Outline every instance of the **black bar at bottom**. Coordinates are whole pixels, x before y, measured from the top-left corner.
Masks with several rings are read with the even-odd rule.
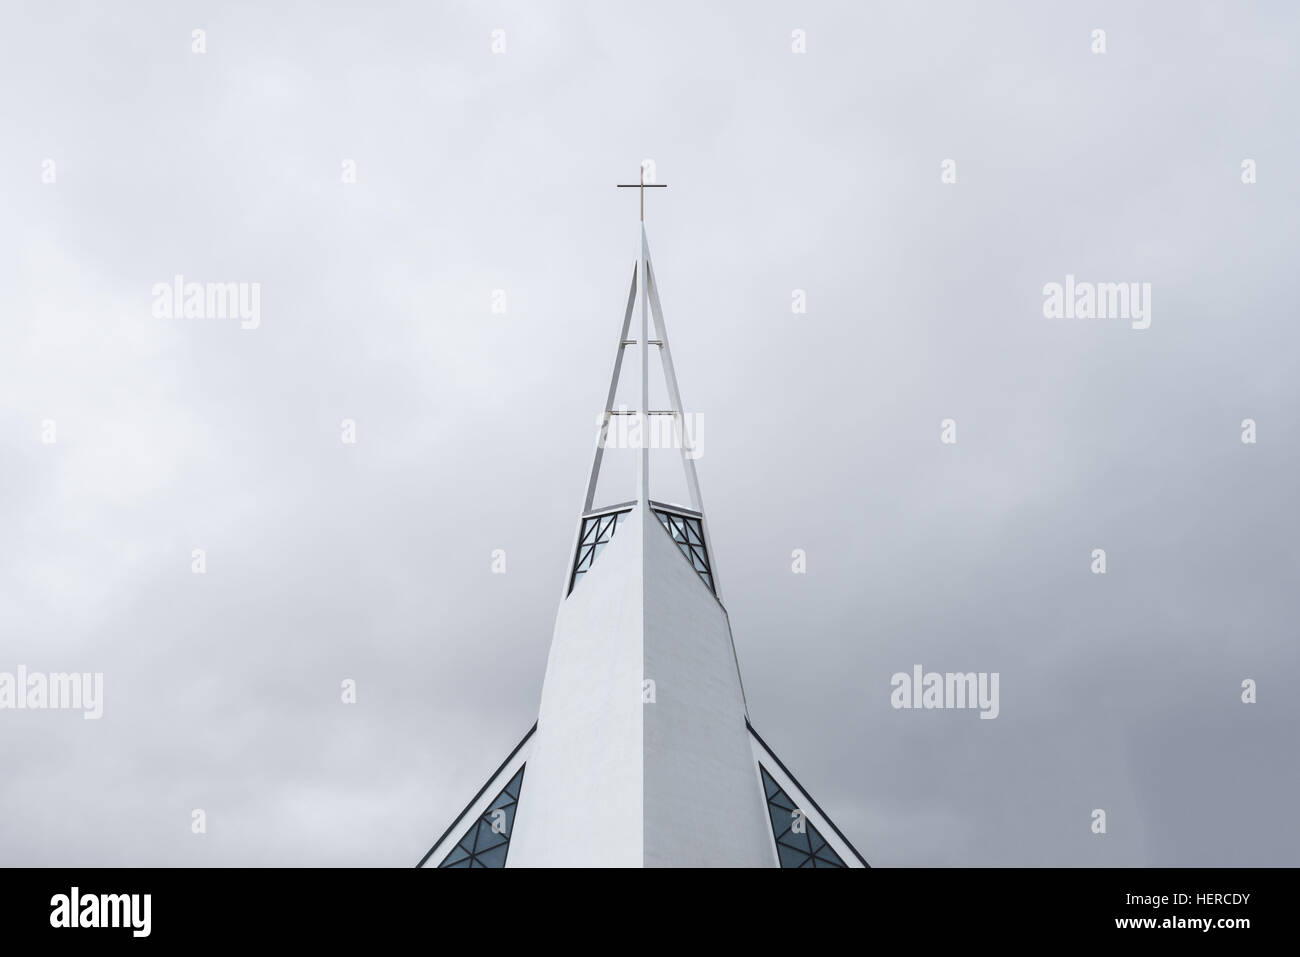
[[[75,934],[77,946],[148,939],[170,943],[236,943],[283,940],[298,948],[317,941],[333,948],[346,940],[426,942],[432,951],[461,937],[445,924],[503,937],[533,932],[540,946],[590,932],[592,920],[604,928],[601,939],[618,946],[675,946],[669,932],[705,917],[715,933],[727,933],[719,921],[735,922],[737,935],[771,940],[831,923],[864,942],[878,929],[882,942],[901,934],[926,947],[951,941],[986,947],[1017,940],[1132,939],[1138,946],[1206,940],[1230,947],[1257,934],[1286,935],[1293,920],[1296,869],[876,869],[791,875],[765,871],[690,872],[569,870],[486,872],[412,869],[406,867],[343,869],[0,869],[0,933],[8,946],[24,940],[56,945]],[[119,927],[71,927],[72,888],[80,905],[77,923],[118,921]],[[143,917],[145,894],[149,895],[147,937]]]

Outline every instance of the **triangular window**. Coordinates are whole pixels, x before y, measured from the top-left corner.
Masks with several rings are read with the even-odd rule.
[[[765,796],[781,868],[846,868],[846,864],[825,840],[816,828],[760,763],[759,767],[765,791]]]
[[[575,557],[569,592],[571,592],[583,575],[585,575],[601,552],[611,540],[617,528],[630,513],[629,509],[614,513],[607,513],[584,518]]]
[[[438,866],[442,868],[504,868],[515,817],[524,770],[522,765],[518,771],[470,829]]]
[[[654,513],[676,544],[711,591],[714,589],[707,551],[704,542],[701,522],[699,518],[673,512],[660,508],[654,508]]]

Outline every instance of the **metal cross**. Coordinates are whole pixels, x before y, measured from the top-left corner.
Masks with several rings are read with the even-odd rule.
[[[640,188],[640,220],[644,223],[644,189],[648,187],[651,188],[666,188],[668,184],[659,184],[655,183],[649,184],[644,183],[644,165],[640,170],[640,184],[617,184],[617,188]]]

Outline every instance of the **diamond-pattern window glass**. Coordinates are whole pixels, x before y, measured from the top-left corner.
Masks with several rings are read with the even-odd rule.
[[[654,512],[673,540],[711,591],[714,589],[707,551],[704,542],[700,519],[668,511],[655,507]]]
[[[816,828],[802,813],[761,764],[759,768],[763,783],[775,841],[781,868],[846,868],[845,863],[829,845]]]
[[[603,514],[584,518],[574,563],[570,587],[570,593],[581,578],[591,567],[597,557],[612,538],[617,528],[631,511],[625,510],[620,512]]]
[[[522,765],[518,771],[475,823],[441,863],[440,868],[504,868],[515,817],[524,770]]]

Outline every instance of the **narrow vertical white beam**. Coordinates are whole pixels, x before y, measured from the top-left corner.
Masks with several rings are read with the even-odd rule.
[[[640,272],[640,333],[639,337],[640,361],[640,403],[639,407],[640,439],[638,451],[638,501],[643,504],[643,512],[648,512],[649,492],[649,457],[648,453],[649,425],[649,354],[648,331],[649,311],[647,307],[648,267],[648,250],[643,222],[640,227],[640,247],[638,255],[638,268]]]

